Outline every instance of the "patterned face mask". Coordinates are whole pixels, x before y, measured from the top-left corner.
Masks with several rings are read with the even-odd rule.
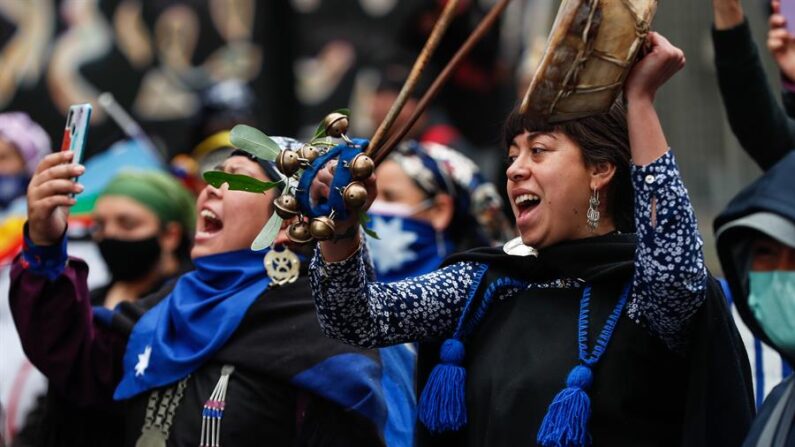
[[[384,282],[391,282],[428,273],[436,269],[447,255],[452,252],[452,242],[442,233],[437,231],[430,223],[409,217],[433,205],[423,202],[417,206],[408,206],[401,204],[392,204],[376,201],[368,212],[371,228],[380,235],[380,239],[367,238],[368,249],[376,269],[378,280]]]
[[[512,239],[515,235],[514,229],[503,213],[503,202],[495,186],[486,180],[479,168],[474,162],[453,149],[433,143],[404,142],[389,156],[389,160],[396,162],[401,168],[428,197],[434,197],[441,193],[449,194],[453,199],[455,208],[451,226],[460,229],[479,244],[490,245]]]
[[[760,326],[777,348],[791,356],[795,356],[795,271],[773,271],[769,272],[749,272],[750,286],[748,305]]]

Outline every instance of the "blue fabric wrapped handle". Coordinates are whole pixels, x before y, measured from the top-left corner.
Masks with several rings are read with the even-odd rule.
[[[351,182],[352,176],[348,166],[355,156],[363,152],[370,142],[365,139],[353,139],[353,145],[345,143],[337,145],[321,156],[314,160],[312,164],[304,170],[300,178],[298,188],[296,192],[296,197],[303,214],[312,218],[330,215],[333,209],[335,220],[345,220],[349,215],[341,191]],[[310,197],[310,188],[313,180],[329,161],[337,157],[339,161],[331,184],[328,200],[322,203],[318,203],[313,206]]]

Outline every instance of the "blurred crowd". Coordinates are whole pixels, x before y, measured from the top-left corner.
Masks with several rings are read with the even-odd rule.
[[[281,110],[254,76],[241,66],[224,80],[197,81],[166,37],[159,37],[159,64],[144,81],[156,92],[125,111],[121,104],[101,105],[95,94],[91,102],[110,117],[114,128],[93,139],[86,158],[76,165],[52,137],[62,128],[34,120],[36,113],[17,102],[0,114],[0,446],[186,445],[200,438],[200,445],[254,445],[256,441],[279,445],[419,445],[460,445],[461,438],[436,443],[425,430],[415,432],[418,380],[428,381],[427,357],[437,357],[438,347],[407,336],[378,341],[324,336],[337,330],[334,319],[359,321],[360,309],[325,314],[318,300],[322,328],[318,326],[309,268],[315,247],[296,247],[282,231],[266,255],[248,250],[274,211],[270,201],[281,193],[274,189],[258,195],[208,183],[203,174],[212,171],[246,175],[264,182],[288,182],[274,163],[238,150],[231,142],[232,127],[243,123],[274,136],[281,150],[298,151],[311,139],[311,121],[330,111],[334,87],[351,83],[351,136],[366,137],[383,120],[409,74],[414,59],[445,1],[406,7],[401,27],[389,35],[389,51],[377,51],[383,37],[373,38],[370,65],[353,79],[340,78],[356,56],[346,40],[315,41],[316,55],[289,61],[297,68],[295,96]],[[782,445],[795,445],[795,395],[791,365],[795,358],[795,121],[795,38],[778,0],[772,1],[767,43],[757,48],[739,0],[713,0],[716,79],[733,134],[765,174],[741,191],[713,223],[722,274],[718,293],[731,316],[726,330],[742,355],[735,358],[751,408],[731,445]],[[375,172],[377,197],[368,208],[367,228],[380,236],[366,238],[367,271],[392,293],[410,290],[401,280],[433,277],[452,255],[480,247],[527,247],[514,210],[518,199],[505,190],[516,172],[515,139],[525,131],[500,126],[529,81],[554,13],[548,2],[536,1],[517,12],[534,16],[538,29],[510,38],[509,18],[476,48],[440,96]],[[260,30],[240,17],[227,17],[222,36],[228,47],[204,68],[215,71],[225,55],[231,60],[250,50]],[[437,55],[447,61],[485,12],[482,2],[461,1],[460,11]],[[175,8],[153,33],[192,37],[185,11]],[[432,65],[394,125],[402,126],[440,68]],[[759,51],[771,52],[782,80],[781,97],[769,86]],[[158,85],[172,95],[176,85],[185,95],[171,112],[155,102]],[[178,124],[138,125],[139,116],[159,110],[179,117]],[[271,262],[288,272],[289,282],[275,287],[262,267]],[[114,13],[142,18],[140,2],[114,1]],[[300,1],[298,8],[314,9],[319,30],[329,2]],[[222,417],[225,429],[251,434],[241,439],[219,435]],[[321,285],[322,294],[346,294],[344,285]],[[264,63],[281,44],[257,49]],[[199,408],[191,417],[173,413],[181,405]],[[367,27],[345,31],[364,41]],[[568,135],[590,136],[587,130],[565,128]],[[332,259],[312,273],[335,269]],[[194,113],[185,118],[178,111],[189,104]],[[615,233],[635,233],[633,223]],[[209,2],[211,8],[223,8],[226,2]],[[370,9],[389,2],[367,2]],[[471,421],[484,415],[470,410]]]

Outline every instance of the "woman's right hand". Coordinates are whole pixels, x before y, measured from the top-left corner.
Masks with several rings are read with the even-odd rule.
[[[83,174],[85,170],[83,166],[70,163],[75,153],[69,151],[53,153],[45,157],[38,166],[29,184],[27,192],[28,220],[28,233],[31,240],[36,245],[47,246],[56,244],[61,238],[66,230],[69,207],[77,201],[68,194],[82,192],[84,187],[71,179]]]
[[[321,252],[325,261],[330,262],[337,262],[348,258],[358,249],[361,242],[358,228],[359,220],[356,212],[351,212],[349,217],[345,221],[335,220],[335,239],[320,243]],[[328,197],[336,166],[336,162],[330,162],[320,171],[313,181],[310,190],[310,195],[313,200],[324,199]],[[375,173],[367,179],[362,181],[367,191],[367,201],[360,211],[367,211],[377,195]]]

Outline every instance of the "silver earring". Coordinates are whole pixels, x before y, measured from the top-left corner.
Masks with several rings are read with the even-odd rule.
[[[589,207],[587,213],[587,223],[593,233],[599,225],[600,213],[598,208],[600,204],[599,195],[599,191],[594,189],[590,198],[589,203]]]

